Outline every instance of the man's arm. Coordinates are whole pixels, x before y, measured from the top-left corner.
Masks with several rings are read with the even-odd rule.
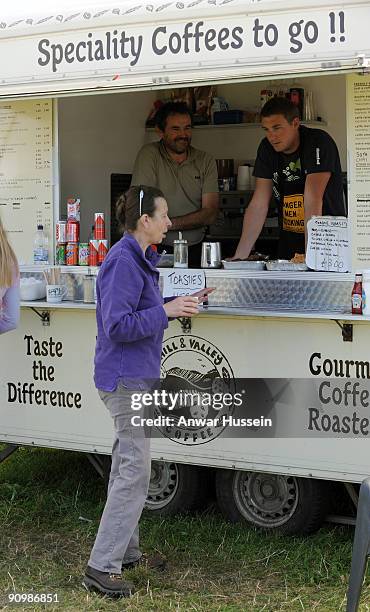
[[[219,202],[219,193],[206,193],[202,195],[202,206],[200,210],[176,217],[171,218],[172,225],[171,230],[179,231],[193,229],[214,223],[217,218]]]
[[[311,218],[313,216],[321,216],[323,207],[323,199],[326,188],[331,176],[331,172],[323,172],[319,173],[308,174],[306,178],[304,196],[305,229],[305,239],[307,245],[307,223]]]
[[[217,165],[215,159],[207,153],[204,153],[204,170],[202,176],[202,189],[201,206],[200,210],[190,213],[171,218],[172,224],[171,230],[188,230],[193,229],[214,223],[217,219],[219,202]]]
[[[255,192],[244,215],[242,234],[235,253],[232,259],[244,259],[248,257],[261,231],[268,213],[269,206],[272,194],[272,179],[257,178]]]

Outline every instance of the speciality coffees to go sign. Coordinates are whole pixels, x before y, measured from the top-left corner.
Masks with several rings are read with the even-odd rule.
[[[199,54],[209,54],[209,59],[224,52],[237,51],[240,60],[240,50],[244,48],[244,54],[250,55],[250,51],[255,50],[277,48],[284,53],[298,54],[307,48],[314,53],[314,45],[325,42],[325,46],[340,45],[346,42],[346,15],[344,11],[332,12],[323,11],[312,18],[289,21],[289,14],[282,20],[281,16],[275,16],[271,22],[261,18],[245,19],[245,25],[239,20],[230,18],[222,21],[222,28],[218,20],[176,23],[170,26],[165,25],[153,26],[142,26],[141,31],[137,28],[117,29],[104,31],[88,32],[76,40],[71,33],[68,41],[65,36],[57,41],[45,37],[37,42],[37,62],[40,67],[49,67],[54,74],[59,70],[68,70],[68,65],[126,60],[131,67],[141,64],[153,64],[159,57],[166,61],[172,56],[187,56],[192,60],[199,59]]]

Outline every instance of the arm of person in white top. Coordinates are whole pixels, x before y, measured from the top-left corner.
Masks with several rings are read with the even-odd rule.
[[[312,216],[322,216],[323,208],[323,202],[325,191],[331,176],[331,172],[322,172],[318,173],[308,174],[306,178],[304,196],[304,209],[305,219],[304,223],[305,231],[305,242],[307,248],[307,224]]]
[[[0,334],[10,331],[16,328],[19,321],[20,309],[19,286],[18,282],[11,287],[6,289],[1,301],[0,310]]]

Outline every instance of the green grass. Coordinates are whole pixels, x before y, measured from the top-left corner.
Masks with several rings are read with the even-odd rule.
[[[80,585],[104,503],[104,486],[83,454],[37,449],[20,449],[0,467],[0,610],[9,609],[8,592],[57,593],[59,604],[33,605],[27,608],[34,610],[69,610],[74,612],[94,610],[135,611],[266,611],[316,610],[321,612],[345,610],[345,596],[351,559],[353,529],[325,527],[311,538],[291,538],[259,532],[244,525],[232,525],[226,522],[213,510],[194,516],[165,519],[144,514],[141,524],[142,544],[145,550],[162,552],[169,560],[168,571],[158,574],[141,569],[131,570],[127,575],[134,581],[137,591],[130,600],[112,600],[84,590]],[[370,578],[364,589],[360,611],[370,610]],[[28,609],[19,605],[13,609]]]

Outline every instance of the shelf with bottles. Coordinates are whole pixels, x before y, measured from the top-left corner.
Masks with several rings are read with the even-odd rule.
[[[213,124],[197,125],[193,126],[193,130],[204,130],[208,129],[212,130],[216,129],[252,129],[261,128],[261,123],[230,123],[228,124]],[[322,120],[317,120],[313,121],[301,121],[301,124],[304,125],[318,128],[327,126],[327,122]],[[152,133],[156,131],[156,127],[146,127],[146,132]]]

